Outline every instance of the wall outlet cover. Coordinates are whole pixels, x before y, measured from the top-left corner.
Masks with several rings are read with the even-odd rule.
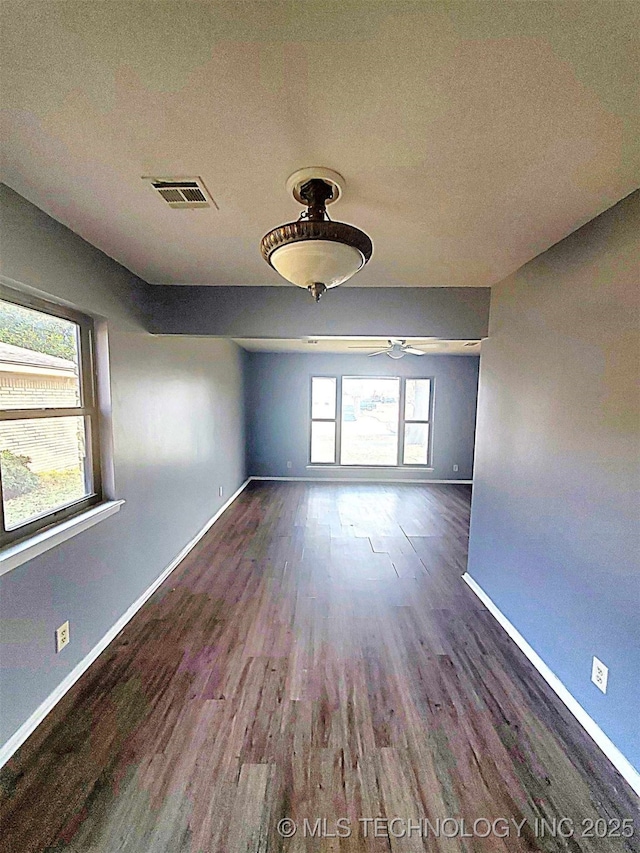
[[[70,628],[69,621],[65,621],[60,627],[56,629],[55,635],[56,639],[56,653],[58,653],[70,642]]]
[[[592,665],[591,680],[605,695],[607,691],[608,675],[608,667],[594,655]]]

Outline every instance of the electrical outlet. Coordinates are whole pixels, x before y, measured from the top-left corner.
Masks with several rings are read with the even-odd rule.
[[[459,468],[458,464],[454,464],[453,466],[453,470],[454,472],[458,472]]]
[[[223,495],[223,486],[219,486],[219,496],[222,497]]]
[[[608,674],[609,671],[607,666],[596,657],[593,658],[591,678],[592,682],[600,689],[602,693],[606,694],[607,690]]]
[[[291,469],[292,467],[292,462],[290,459],[286,464],[287,469]]]
[[[60,627],[56,629],[55,635],[56,641],[56,653],[58,653],[70,642],[70,630],[69,621],[65,621]]]

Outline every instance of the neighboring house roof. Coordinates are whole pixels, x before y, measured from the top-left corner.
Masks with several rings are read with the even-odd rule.
[[[0,369],[6,369],[11,366],[28,366],[64,372],[76,372],[76,366],[74,362],[70,360],[38,352],[25,348],[6,343],[0,342]]]

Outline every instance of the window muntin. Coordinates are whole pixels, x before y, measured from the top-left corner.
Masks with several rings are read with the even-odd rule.
[[[29,536],[46,526],[82,511],[101,499],[97,412],[93,366],[93,325],[90,318],[62,307],[0,287],[0,544],[4,545]]]
[[[336,376],[330,377],[311,377],[311,423],[310,464],[370,467],[429,467],[431,463],[431,452],[433,396],[433,381],[429,378],[373,377],[368,376]]]

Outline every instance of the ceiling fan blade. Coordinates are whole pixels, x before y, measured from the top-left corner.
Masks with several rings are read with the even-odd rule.
[[[415,355],[423,355],[427,354],[423,351],[409,346],[404,348],[405,353],[407,353]]]
[[[378,355],[387,353],[389,351],[386,349],[382,350],[380,350],[376,352],[372,353],[370,353],[368,357],[376,356]]]
[[[378,345],[370,345],[366,346],[362,345],[357,345],[353,346],[348,346],[348,348],[353,349],[370,349],[375,348],[373,347]]]

